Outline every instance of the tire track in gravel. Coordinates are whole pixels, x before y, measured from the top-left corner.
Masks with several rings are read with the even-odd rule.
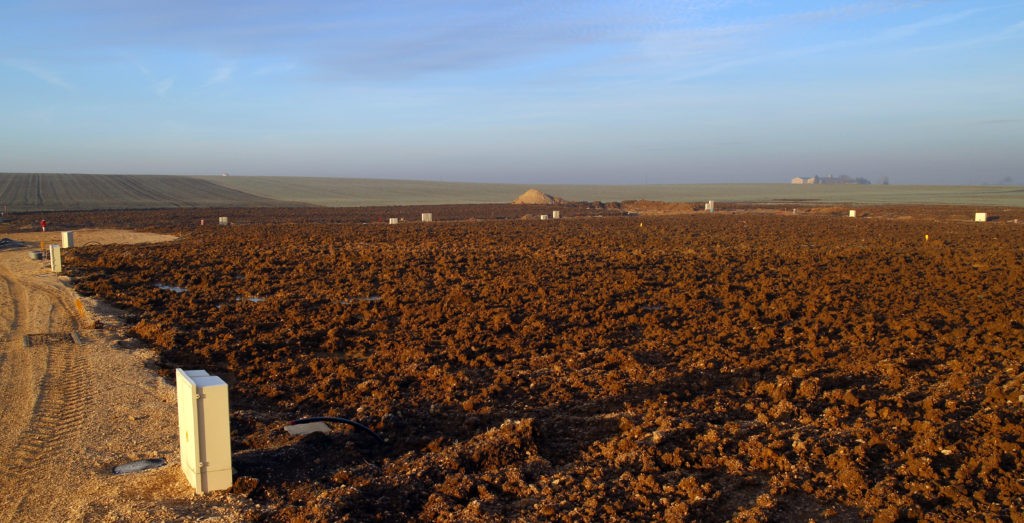
[[[0,260],[0,304],[7,305],[3,337],[3,358],[0,366],[0,397],[13,398],[0,411],[0,425],[6,427],[0,439],[0,522],[21,521],[25,519],[23,508],[31,505],[33,514],[50,513],[56,521],[61,519],[62,500],[58,493],[72,491],[75,487],[72,479],[60,473],[74,457],[72,451],[80,441],[90,406],[91,375],[86,357],[71,340],[78,327],[73,299],[68,291],[41,275],[21,277],[6,267],[14,253],[5,253]],[[52,478],[63,478],[54,485]],[[45,477],[51,481],[37,481]]]
[[[45,264],[26,255],[40,241],[53,243],[55,234],[26,233],[11,235],[26,246],[18,249],[0,249],[0,523],[54,521],[248,521],[251,504],[243,497],[213,499],[197,497],[177,467],[169,466],[134,475],[113,475],[112,467],[129,460],[161,456],[173,463],[177,451],[175,394],[144,366],[152,355],[146,350],[121,350],[115,342],[125,336],[119,312],[90,300],[81,300],[67,285],[68,280],[49,271]],[[82,244],[167,242],[175,237],[131,231],[83,229],[75,234]],[[103,329],[93,329],[103,318]]]

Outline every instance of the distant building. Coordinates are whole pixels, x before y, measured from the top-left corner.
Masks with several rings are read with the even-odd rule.
[[[860,184],[867,185],[871,182],[863,178],[855,178],[845,175],[834,177],[830,175],[826,177],[815,176],[806,178],[800,177],[795,177],[791,179],[791,184]]]
[[[794,177],[791,181],[792,184],[814,184],[819,183],[818,176],[805,178],[801,177]]]

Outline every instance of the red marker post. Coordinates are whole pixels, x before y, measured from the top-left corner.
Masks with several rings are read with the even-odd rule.
[[[40,221],[40,225],[43,232],[47,231],[46,230],[47,222],[44,218]]]

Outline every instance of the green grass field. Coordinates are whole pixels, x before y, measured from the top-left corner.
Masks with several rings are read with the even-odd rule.
[[[572,201],[620,201],[641,199],[676,202],[741,202],[804,205],[835,204],[941,204],[995,207],[1024,207],[1024,187],[956,186],[740,184],[670,185],[528,185],[299,177],[251,177],[0,173],[0,210],[6,205],[8,212],[119,209],[213,207],[260,207],[310,205],[335,207],[487,203],[508,203],[530,188]]]

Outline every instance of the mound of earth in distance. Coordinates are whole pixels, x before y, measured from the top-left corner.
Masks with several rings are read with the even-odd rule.
[[[544,193],[536,189],[529,189],[512,202],[516,204],[556,204],[565,203],[565,200]]]

